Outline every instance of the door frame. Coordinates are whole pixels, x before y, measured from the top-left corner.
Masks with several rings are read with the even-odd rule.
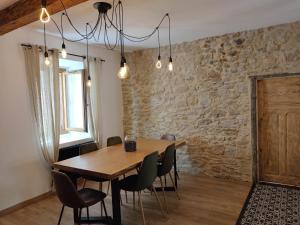
[[[259,164],[258,143],[258,108],[257,89],[258,91],[257,85],[259,80],[262,80],[276,78],[280,78],[300,76],[300,72],[296,73],[285,73],[271,74],[259,75],[249,76],[250,82],[250,93],[251,103],[250,101],[251,107],[251,138],[252,160],[252,181],[255,183],[259,181]]]

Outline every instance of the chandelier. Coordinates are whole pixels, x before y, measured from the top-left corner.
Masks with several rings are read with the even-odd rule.
[[[151,33],[141,36],[130,35],[124,31],[124,17],[123,4],[121,0],[117,2],[113,0],[112,4],[105,2],[96,2],[93,6],[98,12],[97,18],[94,24],[86,23],[85,28],[85,32],[80,31],[73,23],[62,0],[60,0],[63,10],[60,19],[60,23],[56,22],[51,16],[47,10],[47,0],[41,0],[41,9],[40,20],[44,26],[44,40],[45,50],[44,54],[45,60],[45,64],[49,66],[50,62],[48,56],[48,51],[46,41],[46,24],[52,21],[60,34],[62,39],[61,54],[63,58],[67,57],[66,41],[71,42],[86,42],[87,50],[87,61],[89,58],[89,42],[92,38],[96,42],[100,42],[101,33],[103,38],[102,40],[107,50],[113,50],[119,47],[121,56],[120,68],[117,76],[121,79],[125,79],[129,77],[128,72],[129,67],[128,67],[125,56],[125,50],[124,41],[135,42],[143,42],[149,39],[155,35],[157,35],[158,45],[158,57],[155,65],[157,69],[161,69],[162,65],[160,52],[161,48],[160,39],[160,30],[161,26],[166,19],[168,23],[169,39],[169,60],[168,69],[171,73],[173,69],[172,51],[171,38],[170,17],[168,13],[164,15],[157,26],[156,26]],[[67,38],[64,34],[64,28],[63,23],[65,19],[79,38],[73,39]],[[87,68],[88,78],[87,85],[91,87],[91,78],[89,72],[89,67],[87,62]],[[109,37],[108,32],[112,30],[115,32],[115,37],[112,41]],[[107,12],[111,9],[111,13]]]

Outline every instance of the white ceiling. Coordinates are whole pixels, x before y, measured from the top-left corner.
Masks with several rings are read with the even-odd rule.
[[[300,20],[300,0],[150,0],[123,0],[124,10],[124,14],[125,32],[134,35],[144,35],[152,31],[165,13],[169,12],[172,20],[172,39],[173,43],[179,43],[222,34],[247,30],[296,21]],[[70,16],[78,28],[83,32],[85,23],[89,22],[93,23],[97,17],[97,12],[93,7],[94,0],[89,1],[74,7],[68,10]],[[145,43],[126,43],[127,46],[138,48],[157,47],[157,38],[156,36]],[[162,44],[168,44],[168,36],[167,21],[163,25],[161,32]],[[71,28],[65,28],[65,35],[70,38],[79,38]],[[31,29],[41,31],[42,27],[41,22],[36,22],[27,26]],[[47,27],[48,32],[53,35],[60,36],[53,24],[52,24]],[[8,0],[5,1],[1,0],[0,8],[7,4]],[[60,22],[60,14],[53,17],[56,21]],[[111,39],[115,35],[111,33]],[[112,0],[107,1],[112,3]]]

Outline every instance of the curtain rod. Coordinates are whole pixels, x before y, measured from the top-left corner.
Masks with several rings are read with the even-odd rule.
[[[79,57],[85,59],[86,59],[86,56],[79,55],[70,53],[67,53],[67,55],[74,56],[75,57]],[[21,44],[21,46],[26,47],[32,48],[32,45],[28,44]],[[106,62],[104,59],[100,58],[101,63],[102,62]],[[50,49],[49,49],[48,51],[54,51]],[[40,50],[43,50],[41,49],[43,48],[39,47]],[[93,58],[96,60],[96,57]]]

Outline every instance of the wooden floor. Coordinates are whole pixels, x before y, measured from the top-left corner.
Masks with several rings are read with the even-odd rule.
[[[142,195],[147,223],[153,225],[234,225],[239,215],[241,209],[249,191],[250,187],[250,183],[236,182],[200,176],[181,175],[181,179],[179,182],[180,187],[179,191],[181,200],[177,200],[175,193],[167,193],[168,213],[166,218],[162,217],[154,195],[152,197],[149,192]],[[61,205],[57,198],[53,195],[10,214],[0,217],[0,225],[56,225],[61,207]],[[123,225],[138,225],[142,224],[142,220],[139,209],[136,203],[136,208],[133,210],[132,198],[132,194],[127,195],[129,202],[125,203],[124,193],[122,193],[123,204],[122,209]],[[72,215],[72,210],[67,208],[62,219],[62,225],[68,225],[73,224]],[[100,205],[96,205],[91,210],[90,214],[95,215],[99,215],[100,211]],[[108,196],[106,202],[109,214],[111,214],[110,196]],[[96,184],[90,183],[89,186],[97,187]],[[163,200],[162,194],[159,193],[162,202]]]

